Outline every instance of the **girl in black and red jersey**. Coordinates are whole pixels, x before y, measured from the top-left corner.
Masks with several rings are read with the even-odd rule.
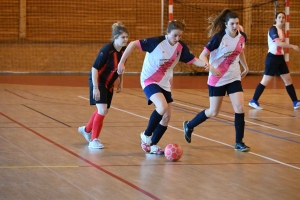
[[[128,40],[129,32],[121,22],[117,22],[112,25],[112,41],[104,46],[102,48],[99,52],[97,57],[92,67],[89,78],[90,92],[90,105],[96,105],[97,109],[92,115],[89,121],[86,126],[82,126],[78,128],[78,132],[82,134],[89,143],[89,148],[100,149],[104,147],[98,138],[100,134],[105,116],[107,114],[110,107],[113,95],[114,87],[114,83],[118,77],[119,79],[119,83],[117,87],[117,92],[120,92],[122,88],[122,74],[118,75],[117,70],[118,64],[126,47]]]
[[[265,88],[270,82],[276,74],[280,75],[286,86],[287,92],[292,100],[294,109],[300,108],[300,102],[297,97],[292,81],[289,70],[285,61],[283,48],[291,48],[299,52],[300,50],[298,46],[296,45],[289,44],[285,42],[285,37],[283,27],[285,23],[285,15],[282,11],[276,14],[275,20],[275,24],[269,29],[268,34],[268,44],[269,50],[265,62],[265,66],[264,75],[261,81],[256,88],[254,95],[252,99],[249,103],[249,106],[259,110],[264,109],[259,105],[258,100]]]

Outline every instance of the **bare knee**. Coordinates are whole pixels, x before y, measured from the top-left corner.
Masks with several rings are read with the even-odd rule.
[[[219,111],[218,110],[208,109],[206,110],[205,111],[205,115],[209,118],[210,117],[214,117],[218,115],[219,113]]]
[[[168,104],[166,103],[161,102],[163,103],[156,105],[156,110],[160,115],[164,115],[168,110]]]
[[[244,107],[245,106],[241,105],[236,106],[235,104],[234,109],[235,113],[244,113]]]
[[[162,119],[160,123],[161,125],[166,126],[167,126],[171,118],[171,115],[169,113],[165,113],[167,114],[164,114]]]
[[[108,109],[106,108],[101,108],[99,109],[98,107],[98,114],[104,116],[108,113]]]

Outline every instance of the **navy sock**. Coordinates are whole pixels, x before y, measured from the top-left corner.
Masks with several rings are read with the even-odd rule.
[[[188,122],[188,125],[187,123],[188,128],[192,129],[208,119],[208,118],[205,114],[205,110],[202,111],[195,116],[192,120]]]
[[[151,136],[154,131],[158,125],[161,120],[163,116],[159,114],[156,110],[154,110],[150,117],[147,128],[146,129],[144,134],[147,136]]]
[[[244,137],[244,132],[245,126],[244,115],[245,117],[244,113],[235,113],[235,119],[234,123],[236,132],[236,143],[238,143],[242,142],[242,141]]]
[[[163,126],[160,124],[158,124],[158,125],[154,131],[152,138],[152,143],[149,145],[156,145],[160,140],[164,134],[167,129],[167,126]]]
[[[297,97],[293,84],[286,86],[287,93],[288,93],[292,101],[294,102],[298,100]]]
[[[257,87],[256,88],[253,98],[253,100],[258,101],[258,100],[263,92],[265,88],[265,86],[260,83],[259,83]]]

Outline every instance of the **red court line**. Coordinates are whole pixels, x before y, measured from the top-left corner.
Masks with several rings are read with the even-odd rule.
[[[51,143],[65,151],[69,153],[83,161],[89,164],[99,170],[118,180],[135,189],[141,192],[151,198],[157,200],[159,200],[159,198],[142,189],[126,180],[106,170],[92,162],[84,158],[70,150],[64,147],[48,138],[35,131],[19,122],[0,112],[1,115],[8,119],[24,128],[38,136]]]

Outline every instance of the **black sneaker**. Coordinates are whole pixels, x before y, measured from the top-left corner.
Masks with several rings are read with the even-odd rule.
[[[242,142],[238,143],[236,143],[235,147],[234,145],[234,149],[242,152],[246,152],[250,151],[250,147],[247,146]]]
[[[188,125],[188,121],[184,121],[183,124],[184,137],[187,142],[190,143],[191,143],[191,137],[193,130],[193,129],[188,128],[187,123]]]

